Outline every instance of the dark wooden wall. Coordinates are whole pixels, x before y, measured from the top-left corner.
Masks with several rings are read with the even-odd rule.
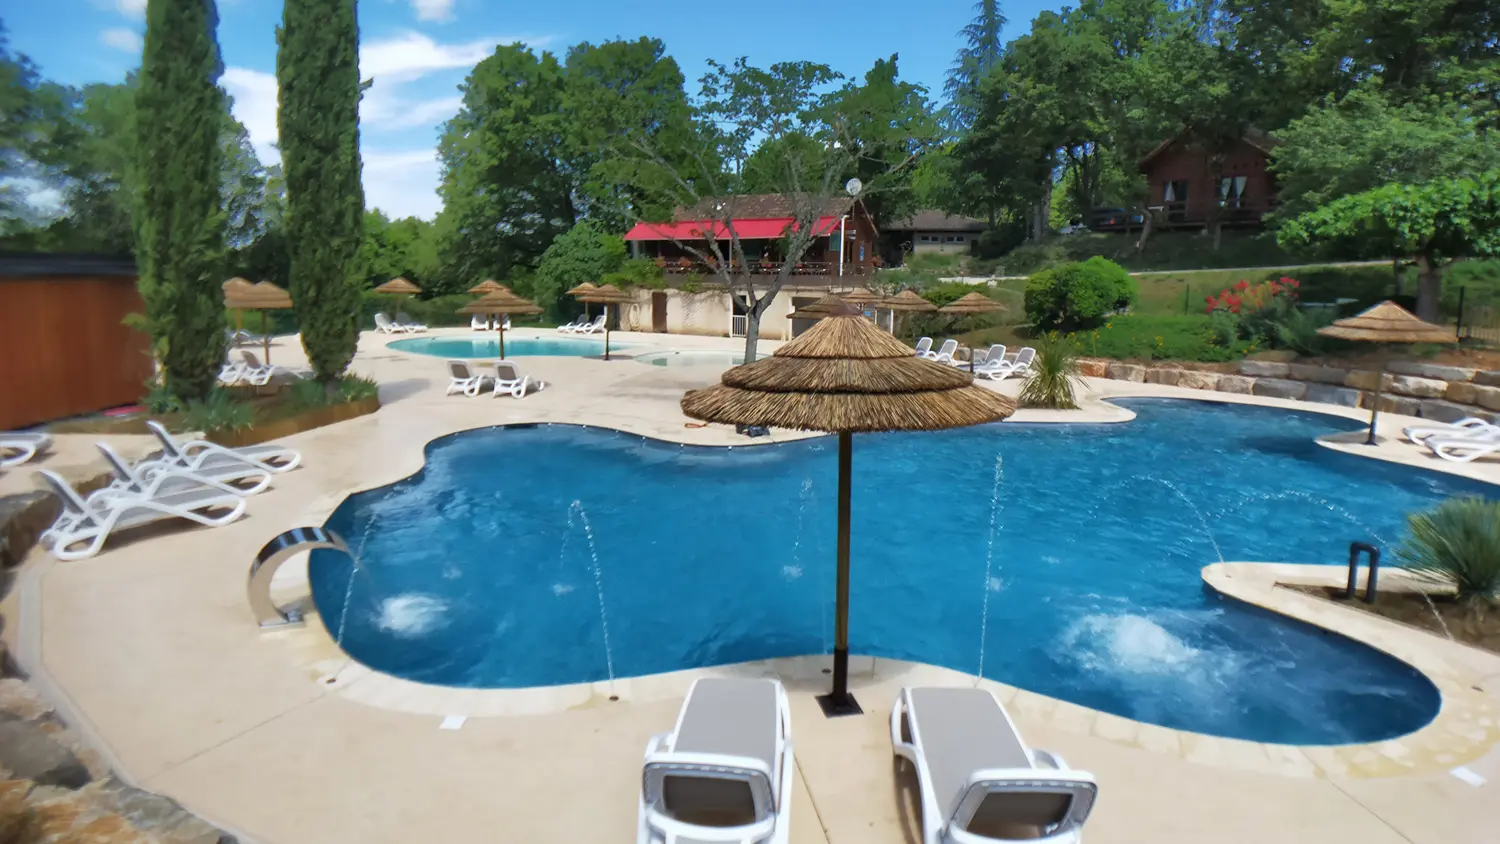
[[[144,381],[153,373],[148,337],[121,324],[124,316],[144,310],[134,276],[92,277],[0,278],[0,429],[10,429],[137,402],[145,392]]]
[[[1188,181],[1188,195],[1174,203],[1172,222],[1201,223],[1207,221],[1218,198],[1218,177],[1247,176],[1247,181],[1242,200],[1246,216],[1256,220],[1274,205],[1276,192],[1274,182],[1268,170],[1269,159],[1265,153],[1248,143],[1241,142],[1224,156],[1221,173],[1215,175],[1203,153],[1184,145],[1175,145],[1150,161],[1144,168],[1149,182],[1151,205],[1162,205],[1167,181],[1182,180]]]

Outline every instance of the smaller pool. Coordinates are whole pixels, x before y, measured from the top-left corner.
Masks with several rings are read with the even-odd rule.
[[[634,356],[636,361],[657,366],[714,366],[723,367],[738,366],[745,361],[742,353],[717,351],[677,350],[642,354]],[[758,355],[760,359],[766,355]]]
[[[389,344],[389,348],[410,353],[446,358],[499,358],[498,340],[494,336],[484,337],[424,337],[399,340]],[[505,347],[506,357],[529,356],[595,356],[604,354],[604,343],[602,336],[597,339],[575,338],[549,338],[507,337]],[[624,348],[619,344],[611,343],[612,349]]]

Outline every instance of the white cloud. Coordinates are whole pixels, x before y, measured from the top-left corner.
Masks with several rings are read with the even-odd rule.
[[[140,53],[142,49],[142,39],[140,35],[131,29],[121,28],[115,28],[101,32],[100,39],[102,43],[115,49],[130,53]]]
[[[394,87],[376,84],[366,91],[360,107],[362,125],[373,128],[390,129],[410,128],[441,123],[455,115],[462,105],[462,98],[457,95],[422,101],[404,99],[397,95]]]
[[[441,207],[441,201],[436,192],[441,172],[435,149],[393,152],[364,152],[362,156],[366,208],[379,208],[392,218],[414,216],[429,220],[435,217]]]
[[[143,18],[146,10],[147,0],[115,0],[114,4],[117,11],[122,14],[138,19]]]
[[[457,69],[467,70],[492,53],[497,44],[526,41],[534,46],[545,43],[546,39],[526,39],[518,37],[503,37],[487,38],[464,43],[440,44],[423,34],[412,30],[393,37],[366,42],[360,50],[360,70],[363,77],[394,82],[409,81],[440,70]]]
[[[272,164],[280,159],[275,147],[278,137],[277,119],[278,89],[274,74],[238,67],[228,67],[220,80],[234,101],[232,110],[236,119],[245,126],[258,157],[263,164]]]
[[[419,19],[425,21],[443,21],[451,18],[454,4],[454,0],[411,0],[411,4]]]

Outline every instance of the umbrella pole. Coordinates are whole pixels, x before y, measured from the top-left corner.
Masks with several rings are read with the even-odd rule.
[[[848,629],[850,562],[850,533],[852,433],[845,431],[839,433],[839,457],[836,608],[833,688],[830,694],[817,698],[826,717],[862,714],[862,710],[847,689],[848,675]]]
[[[504,319],[503,315],[497,315],[497,320],[499,343],[500,360],[505,358],[504,335]]]
[[[263,338],[265,362],[268,367],[271,363],[271,359],[269,349],[269,332],[267,324],[267,320],[262,310],[262,334]]]
[[[1366,445],[1376,445],[1376,421],[1378,416],[1382,387],[1385,362],[1385,357],[1382,351],[1377,358],[1377,367],[1372,406],[1372,412]]]

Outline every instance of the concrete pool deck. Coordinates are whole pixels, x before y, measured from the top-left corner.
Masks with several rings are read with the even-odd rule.
[[[493,692],[426,687],[370,671],[347,660],[317,620],[299,630],[261,634],[250,616],[243,587],[250,560],[265,541],[291,527],[319,523],[348,493],[389,483],[418,470],[428,440],[468,428],[524,422],[591,424],[681,443],[746,445],[726,427],[687,428],[677,405],[683,390],[717,381],[718,367],[657,367],[626,360],[519,357],[523,369],[550,384],[525,400],[446,397],[442,359],[386,349],[389,338],[366,333],[353,369],[382,383],[381,412],[285,440],[305,453],[304,465],[251,499],[247,517],[221,529],[175,529],[111,544],[97,558],[64,564],[34,550],[6,602],[8,645],[72,723],[93,737],[123,776],[169,795],[250,842],[269,844],[506,840],[590,842],[627,841],[633,835],[641,754],[650,735],[670,728],[689,680],[705,672],[779,675],[791,693],[798,771],[793,797],[792,841],[885,844],[919,839],[909,776],[892,768],[886,715],[900,685],[973,683],[973,677],[915,663],[855,658],[851,684],[867,714],[826,721],[811,696],[826,687],[825,656],[772,661],[583,686]],[[1087,828],[1090,842],[1494,842],[1500,819],[1500,658],[1431,635],[1273,586],[1300,572],[1228,563],[1204,574],[1226,594],[1371,641],[1421,667],[1444,689],[1444,712],[1424,730],[1380,746],[1291,747],[1221,739],[1148,725],[987,681],[1006,702],[1027,740],[1098,776],[1102,795]],[[1365,418],[1352,409],[1090,378],[1091,398],[1082,412],[1019,411],[1014,421],[1128,421],[1134,414],[1099,400],[1117,396],[1157,396],[1253,403]],[[1445,464],[1392,440],[1372,449],[1341,443],[1331,447],[1497,482],[1500,463]],[[629,353],[651,349],[735,350],[741,343],[724,339],[620,333]],[[296,338],[281,338],[272,353],[278,362],[302,363]],[[67,437],[52,460],[86,454],[88,438]],[[1489,782],[1474,787],[1448,772],[1460,764]],[[459,731],[438,730],[443,715],[468,715]],[[1382,431],[1395,432],[1413,420],[1382,415]],[[281,585],[292,596],[302,588],[290,564]]]

